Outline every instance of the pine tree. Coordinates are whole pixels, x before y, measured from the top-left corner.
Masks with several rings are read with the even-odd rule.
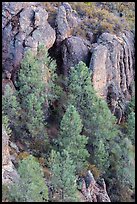
[[[135,144],[135,114],[133,111],[128,115],[127,126],[127,136],[130,140],[131,138],[131,140],[134,146]]]
[[[87,137],[85,136],[80,134],[82,130],[83,125],[82,124],[80,117],[78,113],[73,105],[69,105],[63,117],[61,122],[59,136],[58,140],[59,144],[59,150],[61,151],[64,149],[69,153],[70,157],[75,163],[77,172],[81,171],[83,169],[87,162],[87,159],[89,155],[87,149],[86,151]]]
[[[117,176],[123,186],[126,185],[130,186],[132,189],[135,188],[135,155],[134,148],[131,141],[129,141],[131,140],[125,137],[121,142],[120,146],[121,152],[120,156],[119,165],[117,169]]]
[[[45,183],[44,176],[43,172],[39,164],[34,157],[30,155],[30,156],[25,159],[21,161],[20,160],[18,171],[20,178],[18,183],[14,184],[10,187],[10,196],[14,202],[43,202],[48,201],[48,189]]]
[[[56,65],[55,61],[51,59],[48,55],[47,50],[44,49],[43,46],[39,46],[38,51],[36,55],[30,51],[27,52],[21,64],[21,67],[18,76],[18,83],[19,95],[21,103],[22,113],[22,119],[25,123],[26,128],[28,131],[31,137],[35,138],[39,140],[40,139],[45,140],[47,143],[46,122],[47,118],[49,114],[49,107],[52,102],[58,97],[60,89],[55,83],[55,81],[57,78],[56,69]]]
[[[7,124],[11,130],[15,132],[19,132],[17,131],[19,130],[21,125],[20,118],[20,110],[21,112],[20,104],[17,99],[17,92],[13,92],[11,87],[8,85],[7,85],[5,90],[5,94],[2,97],[2,108],[3,122],[5,122],[7,127]],[[8,125],[7,123],[8,121]]]
[[[109,155],[107,150],[106,152],[106,146],[105,148],[104,142],[101,138],[97,143],[97,146],[95,143],[94,146],[95,144],[94,149],[94,162],[96,165],[102,172],[102,174],[105,168],[105,171],[108,167],[109,163],[109,160],[107,163],[106,159],[110,160],[109,159]]]
[[[45,134],[46,136],[46,131],[44,123],[45,123],[44,121],[44,117],[41,104],[38,101],[38,96],[37,98],[36,94],[32,93],[30,94],[26,97],[27,109],[29,109],[28,113],[27,114],[27,121],[26,125],[28,129],[32,136],[39,139],[43,139],[44,137]]]
[[[51,182],[54,188],[59,192],[60,192],[59,200],[57,201],[66,202],[74,202],[78,201],[77,198],[76,192],[76,190],[77,192],[75,178],[76,180],[75,173],[75,165],[73,161],[70,157],[70,156],[66,150],[64,150],[60,153],[53,150],[52,150],[50,158],[50,169],[52,173],[52,175]]]
[[[32,52],[27,52],[22,62],[18,77],[19,95],[21,102],[22,114],[22,118],[21,118],[25,123],[26,127],[31,135],[33,137],[37,137],[38,139],[40,135],[43,139],[47,137],[47,136],[44,123],[44,118],[43,107],[44,103],[46,100],[46,94],[44,94],[45,89],[45,85],[43,80],[42,77],[41,69],[40,69],[38,61]]]
[[[4,112],[2,112],[2,125],[4,125],[6,131],[9,136],[10,136],[12,132],[10,128],[10,123],[7,115],[4,115]]]
[[[110,160],[111,166],[113,170],[110,170],[110,174],[111,172],[114,176],[113,177],[116,178],[116,182],[123,186],[124,187],[126,185],[130,187],[130,188],[134,188],[135,186],[135,155],[134,148],[130,139],[129,139],[124,135],[123,134],[123,139],[121,139],[119,144],[117,143],[115,143],[115,145],[113,148],[113,153],[110,158]],[[110,176],[112,177],[112,175]]]
[[[93,162],[103,170],[107,170],[106,169],[109,165],[109,161],[108,156],[110,153],[111,149],[110,145],[110,141],[118,134],[118,130],[115,124],[116,123],[116,119],[115,118],[111,113],[108,107],[106,102],[102,99],[97,97],[97,96],[91,82],[91,73],[85,63],[81,62],[80,63],[70,70],[69,84],[68,88],[69,92],[69,99],[68,103],[70,103],[74,105],[79,113],[82,120],[82,122],[84,126],[84,130],[85,134],[89,137],[88,144],[89,147],[92,153],[91,157]],[[100,160],[101,164],[96,162]],[[102,147],[104,152],[102,155]],[[104,166],[104,163],[106,163],[106,166]],[[101,157],[103,158],[98,158]]]
[[[18,78],[19,94],[19,96],[21,100],[21,104],[23,112],[22,117],[22,121],[26,121],[25,124],[32,137],[38,138],[47,139],[46,129],[44,121],[44,114],[43,109],[45,101],[48,107],[47,97],[45,89],[46,89],[46,85],[43,79],[42,72],[39,62],[32,52],[27,52],[22,62]],[[47,106],[45,109],[45,111],[47,115],[48,108]]]
[[[59,98],[61,93],[62,93],[62,89],[58,83],[58,78],[59,78],[56,72],[57,66],[56,61],[52,59],[49,55],[47,50],[46,50],[44,45],[40,45],[38,48],[38,50],[37,59],[41,68],[42,76],[43,79],[46,83],[46,89],[47,99],[50,106],[53,102],[55,100]]]
[[[135,95],[133,95],[128,105],[128,113],[133,112],[135,112]]]

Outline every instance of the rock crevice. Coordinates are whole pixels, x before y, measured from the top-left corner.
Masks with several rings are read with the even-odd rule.
[[[114,110],[114,106],[118,106],[117,108],[121,109],[118,103],[119,101],[122,105],[124,109],[127,100],[128,102],[131,98],[131,93],[130,88],[134,79],[133,68],[134,59],[133,56],[134,39],[132,35],[133,34],[129,32],[127,38],[124,33],[118,36],[108,33],[103,33],[99,38],[97,41],[97,46],[93,49],[92,50],[92,56],[90,62],[90,66],[89,66],[93,73],[92,80],[93,78],[93,85],[98,95],[107,100],[111,108],[111,110]],[[111,93],[109,87],[111,87]],[[125,110],[121,110],[122,113]],[[114,114],[117,116],[116,112]],[[109,96],[109,101],[108,98],[108,94]]]

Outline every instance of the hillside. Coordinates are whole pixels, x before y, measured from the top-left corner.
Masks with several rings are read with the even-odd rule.
[[[101,202],[134,202],[135,192],[135,71],[135,2],[2,2],[2,127],[2,202]]]

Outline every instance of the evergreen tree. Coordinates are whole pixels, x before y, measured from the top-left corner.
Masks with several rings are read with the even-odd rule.
[[[130,140],[131,138],[131,140],[134,146],[135,144],[135,114],[133,111],[128,115],[127,126],[127,136]]]
[[[77,198],[76,192],[76,190],[77,192],[75,178],[76,180],[75,173],[75,165],[73,161],[70,157],[70,156],[66,150],[64,150],[60,153],[53,150],[52,150],[50,158],[50,167],[52,174],[51,182],[54,188],[59,192],[60,192],[60,197],[58,201],[65,202],[74,202],[78,201]]]
[[[46,89],[47,99],[50,106],[52,104],[54,100],[59,98],[61,93],[62,93],[62,89],[58,83],[58,80],[59,78],[56,72],[57,66],[56,61],[52,59],[49,55],[47,49],[46,51],[45,46],[41,45],[38,48],[37,59],[41,68],[42,76],[44,82],[45,80],[46,84]]]
[[[43,46],[39,46],[38,51],[36,55],[30,51],[27,52],[21,64],[21,66],[18,77],[18,81],[19,95],[21,103],[22,113],[21,117],[22,121],[24,121],[26,127],[25,127],[28,132],[28,136],[29,135],[35,138],[35,140],[40,139],[47,141],[46,126],[46,122],[49,112],[49,107],[52,102],[58,97],[60,90],[59,86],[57,86],[55,82],[57,78],[56,69],[56,65],[55,61],[51,59],[48,55],[47,50],[45,50]]]
[[[68,103],[70,103],[74,105],[79,113],[83,123],[84,127],[85,134],[89,137],[89,140],[88,145],[91,150],[92,154],[91,156],[92,160],[96,165],[100,167],[102,171],[106,169],[109,165],[109,161],[108,156],[109,155],[111,151],[110,142],[118,133],[118,131],[116,125],[115,126],[116,120],[114,116],[113,117],[108,107],[106,102],[102,99],[97,97],[91,82],[91,73],[85,63],[81,62],[73,68],[71,68],[69,80],[69,87],[68,85],[69,93],[69,99]],[[96,162],[100,160],[101,164]],[[105,162],[107,164],[104,166]],[[102,153],[103,150],[103,155]],[[103,157],[101,158],[98,157]]]
[[[105,160],[107,159],[109,160],[109,155],[107,150],[106,152],[106,148],[102,139],[101,139],[97,142],[97,146],[95,143],[94,150],[94,162],[96,165],[102,172],[103,174],[104,168],[106,171],[109,165],[109,161],[107,161]]]
[[[5,90],[5,94],[2,97],[2,108],[3,122],[6,123],[8,122],[8,125],[10,129],[14,131],[14,133],[19,131],[21,123],[20,122],[20,113],[21,111],[20,104],[17,99],[17,92],[13,92],[11,87],[8,85],[7,85]],[[7,127],[7,124],[6,125]]]
[[[117,177],[121,182],[121,183],[123,186],[126,185],[130,186],[132,189],[135,188],[135,155],[134,148],[132,144],[131,140],[125,137],[121,142],[120,147],[121,150],[120,155],[120,160],[118,161],[119,165],[117,169]]]
[[[126,119],[128,119],[128,115],[129,116],[131,112],[135,112],[135,94],[134,94],[131,99],[127,104],[126,115]]]
[[[20,176],[18,183],[14,184],[10,187],[10,195],[13,201],[18,202],[43,202],[48,201],[48,189],[45,183],[44,176],[43,172],[39,164],[33,156],[30,156],[25,159],[21,161],[20,161],[19,165],[18,172]]]
[[[120,184],[123,188],[126,185],[133,189],[135,186],[135,155],[134,148],[132,144],[130,139],[129,139],[123,135],[123,139],[121,139],[119,144],[117,143],[113,144],[115,145],[112,150],[113,154],[111,154],[110,161],[111,165],[110,174],[111,179],[112,177],[116,179],[116,183]]]
[[[89,155],[87,149],[86,151],[87,137],[85,136],[80,134],[83,126],[79,115],[74,106],[70,105],[69,105],[62,119],[60,127],[60,131],[58,140],[59,144],[59,149],[61,152],[64,148],[67,151],[70,156],[71,159],[75,162],[76,168],[78,172],[83,169],[87,162],[87,159]]]
[[[7,115],[4,115],[4,112],[2,112],[2,125],[4,125],[6,132],[10,137],[12,130],[11,132],[9,120]]]
[[[33,93],[29,94],[26,98],[27,108],[29,110],[27,114],[27,121],[26,125],[28,129],[32,136],[33,137],[38,138],[39,140],[44,138],[45,135],[46,137],[46,131],[44,123],[45,123],[44,121],[44,117],[41,104],[38,102],[38,98],[35,93]]]
[[[28,130],[32,137],[43,138],[47,138],[46,129],[45,131],[44,117],[43,108],[44,104],[47,99],[46,97],[46,93],[44,93],[45,89],[45,85],[43,80],[41,70],[37,59],[32,52],[27,52],[22,62],[18,77],[19,95],[21,102],[22,114],[21,118],[24,122],[26,126],[25,128]]]

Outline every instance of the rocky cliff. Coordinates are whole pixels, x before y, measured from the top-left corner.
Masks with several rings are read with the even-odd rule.
[[[109,33],[104,33],[99,37],[95,46],[92,50],[92,54],[89,66],[93,73],[93,79],[92,77],[93,85],[94,87],[97,92],[97,94],[107,100],[109,105],[111,109],[114,114],[119,117],[115,112],[115,108],[120,108],[122,113],[125,109],[126,101],[130,101],[132,94],[132,88],[134,77],[134,37],[132,33],[130,32],[124,32],[126,33],[121,33],[119,36],[113,35]]]
[[[2,53],[3,51],[2,63],[3,69],[6,74],[6,75],[10,73],[13,80],[14,80],[15,75],[19,68],[22,59],[26,50],[31,49],[35,52],[37,51],[37,47],[40,42],[44,44],[47,49],[48,49],[53,46],[53,45],[55,41],[55,30],[51,27],[47,21],[48,17],[48,13],[44,8],[39,5],[39,3],[31,2],[20,2],[10,2],[12,3],[7,2],[3,2],[2,17]]]
[[[43,43],[54,58],[56,58],[61,73],[67,75],[70,67],[75,65],[80,61],[84,61],[92,71],[93,75],[92,76],[93,85],[98,95],[102,97],[108,101],[108,103],[113,113],[116,105],[120,107],[117,101],[121,101],[121,102],[125,108],[125,102],[130,100],[132,93],[132,83],[134,79],[134,35],[129,30],[118,34],[102,33],[96,40],[92,31],[88,31],[87,40],[75,32],[79,27],[82,21],[82,19],[71,7],[68,3],[64,2],[58,8],[54,6],[55,11],[55,16],[50,24],[48,10],[42,3],[36,2],[25,2],[21,3],[17,2],[3,2],[2,13],[2,49],[3,55],[2,62],[3,70],[5,77],[14,81],[22,59],[26,50],[31,49],[36,53],[39,43]]]
[[[39,44],[42,43],[49,52],[50,56],[57,60],[58,73],[68,77],[70,68],[82,61],[86,63],[86,64],[92,72],[92,83],[99,97],[104,98],[107,102],[109,107],[114,115],[116,115],[119,123],[120,123],[123,116],[125,115],[126,105],[133,95],[133,85],[135,73],[135,62],[134,37],[134,33],[127,29],[116,33],[104,31],[100,33],[96,34],[93,29],[91,29],[89,24],[87,23],[86,34],[81,34],[85,30],[80,30],[82,24],[89,21],[88,17],[83,17],[66,2],[61,2],[57,5],[53,4],[52,9],[40,2],[2,2],[2,64],[3,76],[2,85],[3,95],[6,85],[9,84],[14,91],[16,88],[16,83],[15,83],[18,71],[19,71],[21,62],[26,51],[31,50],[36,54]],[[11,161],[9,150],[9,138],[3,126],[2,131],[2,179],[3,183],[8,183],[16,180],[18,176]]]

